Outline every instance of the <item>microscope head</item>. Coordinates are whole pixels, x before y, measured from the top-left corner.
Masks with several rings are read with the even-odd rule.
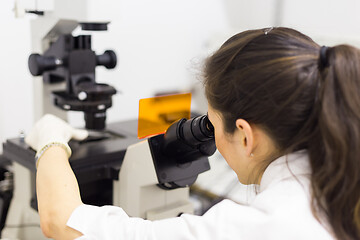
[[[214,135],[214,129],[206,114],[188,120],[186,119],[181,119],[172,124],[167,130],[165,134],[162,134],[149,138],[149,144],[160,188],[172,189],[182,187],[187,187],[193,184],[197,178],[197,175],[210,169],[208,157],[212,155],[216,150]]]
[[[43,75],[44,82],[50,84],[66,82],[66,90],[52,92],[54,101],[54,105],[66,111],[80,111],[84,112],[86,127],[88,129],[101,130],[105,128],[106,110],[112,106],[112,97],[116,92],[115,88],[106,84],[97,84],[95,78],[95,68],[102,65],[108,69],[114,69],[117,63],[117,58],[114,51],[108,50],[98,56],[91,48],[91,35],[72,36],[71,34],[65,34],[59,36],[57,40],[50,45],[49,49],[46,50],[43,55],[35,54],[31,54],[29,58],[29,70],[33,76],[38,76]],[[106,30],[107,24],[83,23],[82,26],[89,30]]]

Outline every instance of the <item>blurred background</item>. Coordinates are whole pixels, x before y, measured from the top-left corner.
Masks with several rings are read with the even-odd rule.
[[[97,68],[97,81],[110,84],[118,90],[118,94],[113,97],[113,107],[108,110],[107,122],[119,121],[137,118],[139,99],[150,97],[160,93],[175,92],[193,92],[192,110],[202,113],[207,111],[207,104],[202,92],[201,75],[203,61],[228,38],[238,32],[249,29],[276,26],[292,27],[310,36],[321,45],[334,45],[340,43],[348,43],[360,47],[360,13],[360,1],[353,0],[197,0],[102,0],[102,8],[89,9],[90,14],[104,13],[111,21],[108,32],[93,32],[93,48],[98,54],[107,49],[113,49],[118,55],[118,66],[109,72],[101,68]],[[28,57],[31,53],[30,21],[37,16],[28,15],[17,19],[13,11],[15,0],[2,0],[0,10],[0,133],[0,141],[4,142],[8,138],[17,137],[20,133],[29,131],[33,123],[33,90],[32,77],[29,72],[27,64]],[[70,123],[79,127],[84,126],[82,113],[72,113],[68,114]],[[229,191],[220,186],[220,191]]]

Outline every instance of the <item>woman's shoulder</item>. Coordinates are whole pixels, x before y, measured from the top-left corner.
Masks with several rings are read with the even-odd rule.
[[[293,198],[283,196],[281,202],[269,204],[262,201],[255,202],[250,205],[244,205],[236,203],[230,200],[225,200],[216,205],[204,215],[205,218],[209,217],[218,220],[215,222],[221,222],[222,230],[234,234],[238,233],[241,236],[246,236],[242,239],[260,239],[260,237],[268,239],[314,239],[325,240],[333,238],[323,225],[318,222],[311,212],[309,205],[306,205],[305,202],[297,201]],[[286,200],[294,202],[287,202]],[[271,201],[276,199],[272,198]]]

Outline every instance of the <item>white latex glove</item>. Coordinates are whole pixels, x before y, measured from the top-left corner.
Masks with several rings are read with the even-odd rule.
[[[25,139],[25,142],[38,153],[47,145],[54,142],[64,144],[68,149],[68,155],[70,155],[71,151],[67,144],[70,139],[81,140],[85,139],[88,135],[88,131],[79,129],[76,129],[72,127],[66,122],[59,118],[55,116],[50,114],[46,114],[39,120],[35,124]]]

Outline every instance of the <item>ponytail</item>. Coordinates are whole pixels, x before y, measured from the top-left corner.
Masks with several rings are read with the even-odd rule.
[[[313,202],[313,210],[320,208],[321,212],[325,214],[337,238],[342,239],[360,239],[360,51],[353,47],[345,45],[340,45],[335,47],[326,49],[327,64],[320,64],[319,90],[318,109],[319,113],[317,130],[309,144],[309,153],[313,172],[312,176]]]

